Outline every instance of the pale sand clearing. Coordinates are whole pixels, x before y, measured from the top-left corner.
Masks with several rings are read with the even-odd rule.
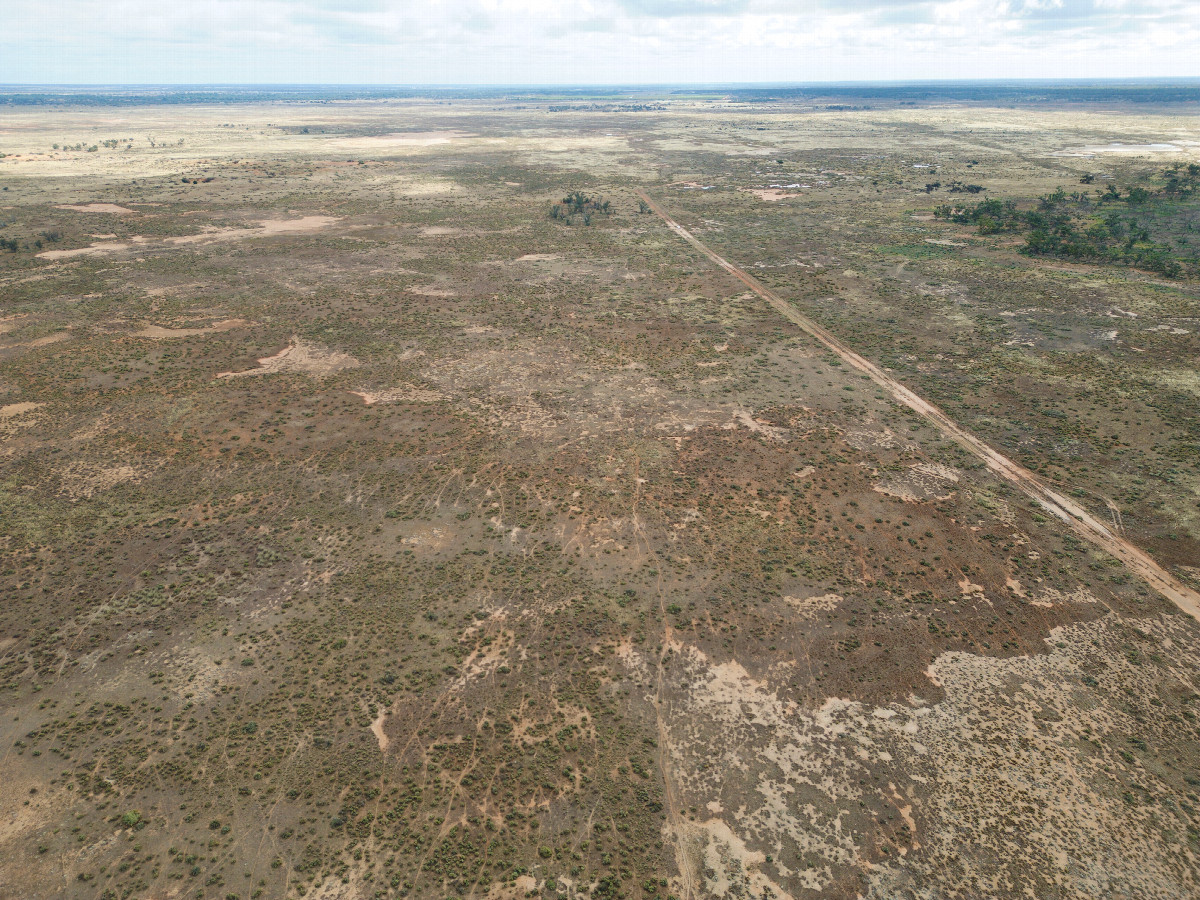
[[[118,242],[94,243],[88,247],[65,250],[58,250],[44,251],[37,254],[38,258],[50,260],[67,259],[80,256],[102,255],[121,251],[129,249],[129,244]]]
[[[386,734],[383,727],[387,716],[387,709],[381,711],[370,727],[378,742],[379,748],[381,752],[386,752],[391,741]]]
[[[57,206],[58,209],[69,210],[83,212],[118,214],[131,214],[136,211],[111,203],[91,203],[87,204],[65,204]]]
[[[1109,154],[1130,156],[1135,155],[1147,155],[1161,153],[1175,153],[1182,152],[1184,148],[1178,144],[1170,143],[1155,143],[1127,144],[1116,140],[1105,145],[1092,145],[1064,149],[1053,152],[1050,156],[1089,158],[1099,155]]]
[[[776,189],[744,189],[745,191],[754,195],[763,201],[774,202],[799,196],[799,194]]]
[[[732,430],[741,425],[753,433],[761,435],[770,440],[779,442],[787,440],[787,430],[756,419],[747,410],[740,410],[734,413],[734,421],[722,427],[728,430]]]
[[[415,294],[421,296],[440,298],[447,298],[456,297],[456,292],[449,290],[436,288],[431,286],[423,287],[414,286],[406,289],[407,293]]]
[[[228,372],[218,373],[217,378],[226,378],[295,372],[313,375],[327,375],[348,368],[357,368],[361,363],[352,356],[334,351],[293,337],[293,343],[272,356],[260,358],[258,368],[237,372]]]
[[[281,219],[265,220],[259,223],[262,236],[270,236],[280,234],[309,233],[321,230],[334,224],[339,221],[340,217],[332,216],[313,215],[294,219]]]
[[[43,403],[27,401],[0,406],[0,420],[16,417],[33,411],[45,405]]]
[[[293,219],[277,219],[260,221],[257,228],[214,228],[203,231],[197,234],[166,239],[164,243],[171,245],[178,245],[276,236],[281,235],[311,233],[321,230],[339,221],[339,217],[314,215]]]
[[[787,595],[783,598],[785,602],[797,610],[800,616],[806,619],[815,619],[821,613],[834,611],[843,600],[841,596],[832,593],[808,598],[799,598]]]
[[[392,403],[398,402],[431,403],[438,402],[448,399],[447,395],[437,391],[405,385],[396,388],[378,391],[362,390],[349,391],[354,395],[359,396],[368,405]]]
[[[70,333],[65,331],[53,333],[31,341],[23,345],[26,347],[40,347],[66,340],[70,337]]]
[[[478,137],[474,133],[455,131],[429,131],[427,132],[395,133],[369,137],[343,139],[334,142],[342,146],[377,146],[420,147],[440,145],[454,141]]]
[[[148,325],[133,333],[129,336],[152,339],[166,339],[186,337],[222,332],[253,324],[247,320],[237,319],[227,319],[209,326],[196,328],[170,328],[154,325]]]
[[[262,220],[257,227],[243,228],[209,228],[196,234],[163,239],[158,242],[137,235],[126,242],[99,242],[83,248],[45,251],[37,254],[38,258],[50,260],[68,259],[79,256],[101,255],[128,250],[134,245],[143,245],[150,249],[156,244],[175,246],[317,232],[339,221],[340,217],[312,215],[294,219]]]
[[[143,473],[129,465],[108,466],[84,462],[77,462],[69,465],[60,472],[61,482],[61,492],[73,500],[89,499],[98,493],[105,491],[123,483],[139,481]]]
[[[1091,153],[1136,154],[1165,152],[1170,153],[1181,152],[1182,148],[1174,144],[1165,143],[1126,144],[1119,142],[1113,142],[1107,145],[1082,147],[1082,152]]]

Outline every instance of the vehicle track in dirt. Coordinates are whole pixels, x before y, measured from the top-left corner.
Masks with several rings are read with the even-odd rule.
[[[677,222],[641,189],[635,192],[674,232],[772,306],[782,315],[890,393],[894,399],[918,413],[984,462],[990,470],[1016,487],[1069,527],[1078,535],[1117,559],[1185,613],[1200,621],[1200,593],[1189,588],[1164,569],[1145,552],[1109,529],[1085,509],[1058,491],[1036,474],[1008,458],[955,423],[948,415],[843,343],[829,331],[800,312],[748,273],[717,254]]]

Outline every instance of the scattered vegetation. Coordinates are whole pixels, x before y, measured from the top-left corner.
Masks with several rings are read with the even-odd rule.
[[[1185,850],[1200,841],[1200,701],[1179,679],[1197,667],[1194,629],[1114,561],[1097,554],[679,240],[629,191],[652,163],[663,176],[651,192],[680,221],[958,420],[1141,542],[1183,579],[1194,565],[1200,405],[1191,383],[1199,312],[1191,286],[1013,260],[1031,225],[1017,214],[1135,217],[1158,244],[1185,237],[1186,178],[1138,180],[1123,160],[1118,199],[1056,200],[991,207],[997,241],[946,242],[946,225],[912,218],[914,147],[929,148],[930,130],[885,129],[847,106],[830,119],[856,135],[853,148],[802,149],[792,129],[810,127],[812,99],[794,116],[777,100],[767,116],[750,99],[720,117],[678,109],[632,117],[681,140],[595,162],[555,168],[465,137],[446,151],[320,159],[273,149],[304,127],[259,129],[284,106],[121,110],[132,128],[170,128],[171,139],[138,139],[154,174],[129,178],[132,156],[56,157],[54,175],[5,180],[4,233],[14,249],[130,243],[103,256],[2,255],[0,509],[0,736],[8,767],[0,804],[15,811],[0,842],[0,879],[26,896],[252,898],[611,898],[657,900],[683,896],[677,851],[684,844],[703,860],[690,894],[896,893],[879,874],[900,872],[915,892],[1040,896],[1061,873],[1060,854],[1103,844],[1107,894],[1176,896],[1197,878]],[[1018,196],[1013,154],[991,156],[955,124],[944,140],[971,142],[936,178]],[[297,345],[351,355],[360,366],[332,371],[292,368],[241,379],[214,378]],[[341,217],[321,230],[169,245],[158,237],[247,231],[231,225],[314,215]],[[334,105],[312,132],[376,134],[380,106]],[[432,134],[462,125],[458,102],[396,107]],[[212,116],[239,118],[234,151],[212,150]],[[706,145],[789,146],[786,158],[687,148]],[[34,134],[38,147],[77,127],[65,109]],[[1013,854],[996,842],[1036,832],[1037,852]],[[1067,766],[1076,796],[1041,792]],[[768,181],[791,193],[768,200],[742,190]],[[597,111],[553,117],[570,134]],[[56,170],[87,170],[85,194]],[[131,210],[119,215],[86,208],[93,199]]]

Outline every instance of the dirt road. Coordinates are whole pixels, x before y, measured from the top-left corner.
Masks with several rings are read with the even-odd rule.
[[[850,365],[867,375],[896,399],[932,422],[945,434],[976,455],[994,472],[1018,488],[1071,528],[1080,536],[1119,560],[1161,594],[1194,618],[1200,619],[1200,593],[1189,588],[1158,565],[1150,556],[1109,529],[1086,510],[1054,489],[1033,472],[1019,465],[960,427],[938,408],[922,398],[874,364],[853,351],[827,330],[801,313],[746,272],[718,255],[674,220],[642,190],[638,194],[673,231],[769,303],[783,316],[807,332]]]

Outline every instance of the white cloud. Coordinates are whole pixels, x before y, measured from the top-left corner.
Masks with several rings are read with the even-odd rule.
[[[1067,77],[1200,75],[1195,49],[1200,31],[1193,0],[662,0],[424,0],[212,0],[166,8],[157,0],[5,0],[5,28],[0,33],[0,82],[532,83],[853,80],[879,78]]]

